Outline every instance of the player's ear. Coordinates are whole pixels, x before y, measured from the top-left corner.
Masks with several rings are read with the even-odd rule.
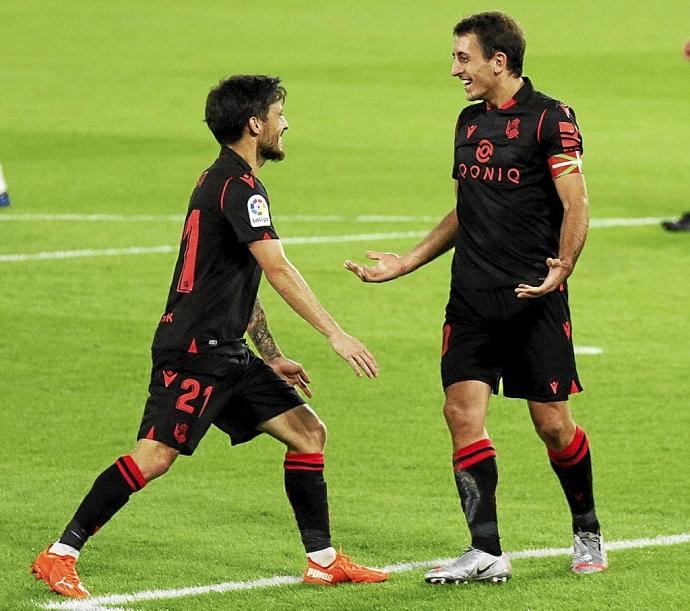
[[[262,130],[262,126],[260,122],[257,117],[253,116],[248,119],[247,126],[251,135],[255,136],[259,134]]]
[[[497,75],[501,73],[506,69],[507,65],[507,57],[504,52],[499,51],[495,53],[493,60],[494,74]]]

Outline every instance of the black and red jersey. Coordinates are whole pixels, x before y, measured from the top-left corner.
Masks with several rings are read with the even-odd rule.
[[[560,102],[534,90],[529,78],[523,77],[524,83],[516,95],[498,109],[485,102],[467,107],[460,113],[456,126],[454,164],[451,176],[458,181],[457,213],[459,225],[452,268],[452,289],[514,287],[521,283],[536,285],[547,273],[546,258],[558,256],[560,231],[563,215],[563,207],[554,184],[556,178],[565,174],[582,172],[582,140],[573,110]]]
[[[192,193],[184,225],[181,244],[165,309],[153,341],[152,350],[190,354],[220,353],[222,348],[245,334],[258,291],[262,270],[247,247],[250,242],[278,238],[272,223],[267,192],[244,159],[228,147],[223,147],[219,157],[200,177]]]

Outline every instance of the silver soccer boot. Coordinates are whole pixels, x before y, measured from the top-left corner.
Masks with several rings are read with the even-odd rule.
[[[425,576],[426,582],[433,584],[451,584],[466,583],[472,581],[496,583],[506,582],[511,577],[512,569],[508,556],[504,553],[500,556],[494,556],[483,551],[469,547],[460,557],[448,564],[428,571]]]
[[[579,574],[586,574],[605,571],[608,567],[607,555],[604,546],[603,536],[597,533],[578,531],[573,538],[573,559],[571,565],[572,571]]]

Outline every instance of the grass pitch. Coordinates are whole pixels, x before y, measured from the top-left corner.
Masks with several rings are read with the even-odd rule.
[[[0,211],[0,255],[178,244],[182,221],[130,219],[137,215],[183,215],[193,182],[217,151],[202,122],[205,93],[219,78],[234,73],[279,73],[288,88],[286,162],[262,169],[282,237],[423,231],[434,226],[428,220],[359,222],[357,215],[440,217],[451,208],[452,127],[465,98],[450,74],[451,26],[469,12],[493,8],[488,4],[381,2],[229,4],[9,1],[0,6],[3,37],[0,151],[13,205]],[[33,555],[58,535],[98,472],[132,447],[146,393],[150,340],[163,307],[175,254],[148,254],[0,263],[1,291],[4,459],[0,465],[0,608],[27,609],[56,599],[27,575]],[[373,350],[383,370],[378,381],[358,381],[320,338],[264,285],[261,293],[273,333],[287,355],[303,362],[313,379],[313,405],[329,426],[327,469],[334,540],[361,562],[382,565],[452,556],[468,541],[450,471],[450,443],[442,420],[438,357],[450,261],[447,256],[411,276],[384,286],[362,286],[340,266],[370,248],[403,252],[415,239],[286,246],[288,254],[335,317]],[[575,417],[591,436],[599,514],[608,540],[688,533],[688,461],[690,244],[686,235],[670,235],[650,225],[592,229],[571,285],[575,344],[603,348],[603,354],[578,357],[585,393],[572,400]],[[687,33],[683,2],[586,2],[509,2],[500,7],[523,23],[528,42],[525,71],[538,88],[574,106],[585,138],[585,168],[593,218],[674,216],[688,208],[690,66],[679,53]],[[95,596],[301,574],[304,555],[282,487],[282,446],[267,438],[233,449],[213,430],[192,459],[180,459],[170,473],[140,494],[88,544],[79,566],[85,583]],[[688,544],[613,552],[608,574],[579,578],[568,573],[566,556],[514,561],[514,579],[503,587],[431,588],[421,581],[422,569],[395,574],[386,585],[323,590],[294,585],[124,605],[133,609],[195,609],[682,608],[690,598]],[[506,550],[568,546],[568,511],[522,402],[493,399],[488,424],[500,458],[499,517]],[[39,214],[121,215],[129,221],[40,220]],[[308,223],[296,216],[339,216]]]

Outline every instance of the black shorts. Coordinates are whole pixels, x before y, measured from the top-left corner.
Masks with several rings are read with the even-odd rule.
[[[147,438],[158,441],[178,450],[184,455],[191,455],[212,423],[229,435],[232,445],[248,441],[261,433],[256,427],[261,423],[304,403],[297,391],[280,377],[258,357],[248,351],[242,355],[223,357],[222,367],[211,373],[197,371],[166,359],[154,358],[149,393],[137,439]]]
[[[564,285],[561,289],[535,299],[517,299],[513,288],[479,290],[469,289],[454,291],[448,304],[443,332],[441,371],[444,389],[456,382],[467,380],[480,380],[490,385],[494,394],[498,393],[499,380],[503,378],[503,396],[542,402],[565,401],[569,395],[582,391],[576,368],[572,340],[572,326],[568,304],[567,289]]]

